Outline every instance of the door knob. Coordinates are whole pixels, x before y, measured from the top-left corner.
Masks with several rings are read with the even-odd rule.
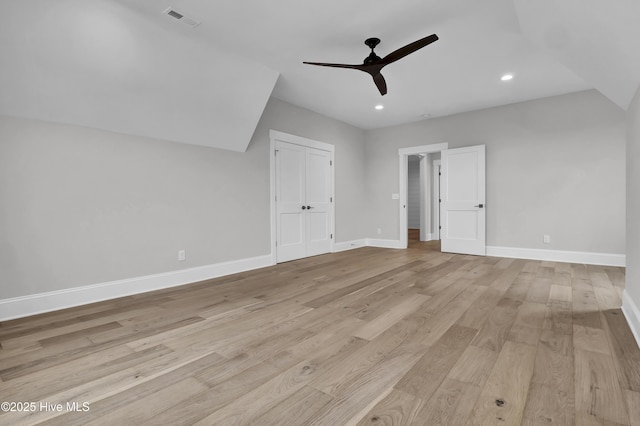
[[[302,210],[305,210],[307,207],[306,206],[302,206]]]
[[[308,208],[309,210],[313,208],[312,206],[307,206],[307,210]]]
[[[484,204],[480,204],[473,207],[483,208],[484,206]]]

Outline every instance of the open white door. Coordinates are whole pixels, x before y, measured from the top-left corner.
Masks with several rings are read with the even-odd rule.
[[[441,251],[462,254],[486,255],[485,204],[485,145],[474,146],[454,149],[443,150],[441,161]]]

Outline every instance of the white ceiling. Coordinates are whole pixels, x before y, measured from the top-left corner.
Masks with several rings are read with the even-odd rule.
[[[270,95],[367,130],[468,111],[594,88],[625,109],[640,81],[640,1],[636,0],[395,0],[308,1],[294,0],[91,0],[1,0],[4,9],[0,17],[0,114],[48,120],[237,151],[245,151]],[[370,51],[363,43],[367,37],[379,37],[382,41],[375,51],[381,56],[435,32],[440,40],[383,69],[389,93],[381,97],[370,76],[360,71],[304,65],[304,61],[360,64]],[[194,29],[162,12],[169,6],[202,24]],[[510,82],[499,81],[504,73],[515,74]],[[373,108],[379,102],[386,107],[380,112]]]
[[[172,24],[176,30],[251,59],[281,73],[272,96],[366,129],[387,126],[424,119],[424,113],[434,117],[588,89],[593,87],[556,60],[531,45],[522,34],[512,0],[399,0],[395,1],[369,0],[307,2],[298,0],[247,1],[227,0],[141,0],[120,2],[136,8],[161,25]],[[382,98],[370,76],[360,71],[303,65],[302,61],[361,63],[370,51],[363,43],[367,37],[379,37],[382,41],[375,52],[380,56],[435,32],[441,40],[383,69],[389,92]],[[201,23],[197,28],[191,29],[161,13],[168,5]],[[506,84],[499,78],[507,72],[514,73],[514,79]],[[374,111],[374,105],[384,103],[384,111]]]
[[[622,108],[627,109],[640,82],[640,0],[588,0],[572,1],[542,0],[514,0],[523,32],[536,46],[567,66]]]

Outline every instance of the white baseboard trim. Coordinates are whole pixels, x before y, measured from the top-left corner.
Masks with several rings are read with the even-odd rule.
[[[0,300],[0,321],[4,321],[87,304],[196,282],[269,266],[275,264],[272,255],[261,256],[157,274],[114,281],[79,287]],[[625,267],[625,255],[617,254],[576,252],[487,246],[487,256],[541,260]],[[403,249],[399,240],[377,239],[366,238],[333,244],[333,253],[367,246],[383,248]],[[626,300],[623,304],[623,310],[638,342],[639,341],[640,323],[640,312],[637,307],[625,292]]]
[[[168,272],[67,289],[0,300],[0,321],[4,321],[106,300],[187,284],[273,265],[271,255],[261,256]]]
[[[387,248],[402,249],[406,247],[401,247],[400,240],[377,239],[372,239],[368,238],[370,239],[366,239],[367,246],[382,248]]]
[[[597,253],[551,250],[505,247],[486,246],[486,255],[490,256],[512,258],[538,260],[573,263],[588,264],[606,266],[611,266],[624,267],[626,263],[626,256],[622,254]]]
[[[633,334],[637,344],[640,348],[640,308],[636,304],[628,293],[626,289],[623,291],[622,304],[622,310],[625,317]]]
[[[354,249],[367,246],[367,239],[360,239],[358,240],[354,240],[343,242],[338,243],[334,243],[332,251],[333,253],[345,251]]]

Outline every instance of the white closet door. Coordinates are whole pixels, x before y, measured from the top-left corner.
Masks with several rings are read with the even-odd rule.
[[[276,177],[277,263],[330,252],[332,235],[332,191],[331,152],[280,141],[276,142]]]

